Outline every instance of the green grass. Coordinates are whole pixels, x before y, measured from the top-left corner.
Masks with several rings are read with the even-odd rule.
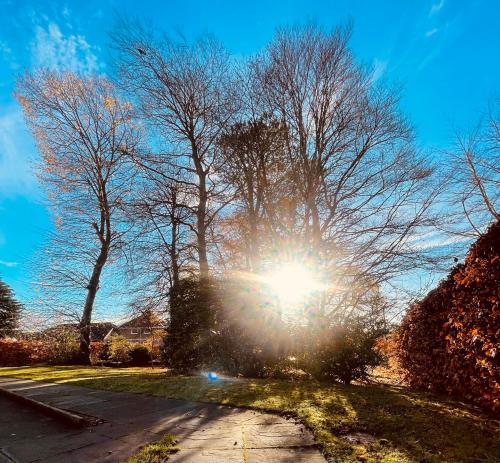
[[[159,441],[145,446],[135,455],[127,459],[126,463],[163,463],[168,460],[169,455],[178,451],[179,449],[176,444],[176,437],[170,434],[168,434]]]
[[[236,379],[211,382],[203,377],[185,376],[168,377],[161,369],[136,368],[116,369],[97,367],[24,367],[20,368],[0,368],[0,376],[13,376],[57,383],[67,383],[103,390],[137,392],[170,398],[219,403],[287,414],[296,417],[309,427],[330,460],[335,462],[400,463],[491,463],[500,461],[500,439],[499,422],[480,413],[477,409],[443,397],[394,386],[368,385],[356,385],[348,386],[307,381]],[[351,443],[341,436],[356,432],[365,432],[375,437],[375,441],[369,444]]]

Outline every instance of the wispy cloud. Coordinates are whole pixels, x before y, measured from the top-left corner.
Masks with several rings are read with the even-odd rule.
[[[47,26],[43,27],[39,25],[35,27],[35,37],[31,45],[32,57],[32,66],[37,67],[44,67],[59,71],[70,70],[75,72],[84,74],[99,71],[100,65],[97,56],[97,48],[91,46],[83,35],[75,34],[64,34],[56,22],[49,22]]]
[[[15,70],[19,69],[19,64],[18,64],[11,47],[7,42],[0,40],[0,61],[7,63],[10,69]],[[1,82],[0,86],[2,86]]]
[[[458,236],[459,235],[451,236],[443,233],[437,232],[430,232],[416,237],[415,236],[412,240],[408,240],[408,244],[410,245],[412,249],[416,251],[420,251],[436,249],[448,246],[456,245],[470,241],[470,237]]]
[[[0,197],[5,196],[21,195],[28,196],[35,194],[37,183],[32,171],[31,166],[34,151],[34,144],[27,128],[24,122],[20,108],[11,104],[4,109],[6,110],[0,110]]]
[[[14,267],[18,265],[18,262],[8,261],[0,260],[0,266],[10,267]]]
[[[2,41],[0,41],[0,55],[6,56],[11,55],[12,51],[12,49],[8,46],[6,42]]]
[[[425,34],[426,37],[430,37],[437,33],[439,30],[438,28],[435,28],[428,30]]]
[[[432,5],[429,14],[431,16],[436,14],[440,12],[443,7],[445,3],[445,0],[439,0],[439,1],[433,4]]]
[[[377,58],[376,57],[373,61],[372,70],[372,82],[375,82],[381,78],[385,72],[387,68],[388,62]]]

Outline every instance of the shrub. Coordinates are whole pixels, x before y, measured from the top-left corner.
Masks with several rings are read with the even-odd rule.
[[[0,339],[0,366],[17,366],[32,364],[31,357],[32,349],[30,343],[10,339],[6,338],[7,339]]]
[[[100,364],[103,361],[109,359],[109,344],[105,342],[99,341],[92,341],[90,345],[90,360],[92,365]]]
[[[212,368],[223,371],[228,374],[235,376],[240,375],[247,377],[254,377],[258,378],[262,377],[271,376],[278,370],[278,358],[270,347],[266,346],[254,339],[242,330],[239,326],[229,324],[222,329],[214,333],[213,340],[213,345],[214,359]],[[265,342],[269,340],[264,334],[261,340]]]
[[[194,371],[202,369],[217,370],[234,376],[239,375],[250,377],[285,377],[312,374],[321,379],[340,380],[347,383],[366,376],[368,368],[380,363],[382,356],[372,349],[377,338],[382,332],[378,329],[369,329],[357,320],[342,327],[328,329],[319,335],[311,327],[296,328],[282,321],[276,310],[269,306],[269,297],[260,297],[264,294],[258,282],[235,279],[213,280],[202,285],[195,279],[186,279],[181,281],[171,302],[168,334],[164,341],[164,359],[167,366],[182,371]],[[321,343],[310,343],[317,336]],[[304,348],[309,353],[304,357]]]
[[[190,371],[202,369],[213,369],[233,375],[256,377],[268,376],[290,353],[290,334],[288,326],[280,322],[275,312],[264,305],[258,296],[259,290],[255,283],[242,282],[236,279],[211,280],[202,284],[194,279],[183,279],[175,290],[170,307],[170,321],[164,342],[163,357],[167,366],[182,371]]]
[[[398,354],[399,362],[406,373],[406,380],[411,387],[422,389],[432,389],[438,392],[446,392],[446,386],[446,345],[443,333],[443,328],[448,319],[447,311],[452,297],[453,274],[444,281],[423,300],[411,306],[402,323],[398,333],[399,350]]]
[[[106,361],[110,359],[111,355],[110,347],[110,343],[111,342],[108,341],[104,342],[102,348],[99,353],[98,356],[99,360]]]
[[[119,362],[126,363],[130,361],[130,353],[132,346],[130,342],[126,338],[122,336],[112,336],[111,339],[109,349],[110,354],[109,359],[114,362]]]
[[[76,329],[68,327],[59,327],[51,331],[44,339],[45,343],[50,346],[50,351],[48,359],[48,363],[59,365],[78,363],[79,353],[79,335]]]
[[[170,317],[167,336],[164,341],[163,358],[167,366],[182,371],[189,371],[211,365],[212,355],[211,340],[213,334],[214,318],[213,297],[214,293],[209,282],[202,284],[194,278],[185,278],[179,283],[178,287],[173,289],[170,305]]]
[[[5,339],[0,339],[0,366],[20,366],[46,362],[49,356],[50,348],[48,344],[40,341],[30,341],[11,339],[7,338]]]
[[[129,353],[131,365],[138,366],[143,366],[147,365],[151,360],[151,356],[150,349],[143,345],[139,345],[131,348]]]
[[[150,341],[146,341],[145,344],[148,347],[151,358],[151,360],[158,360],[158,361],[162,359],[163,351],[163,345],[160,343],[154,343],[151,345]],[[161,340],[166,336],[166,332],[161,332],[163,333],[160,339]]]
[[[380,365],[383,359],[382,355],[374,349],[376,343],[383,331],[378,328],[368,328],[359,320],[352,320],[342,325],[328,328],[319,336],[319,341],[313,349],[306,356],[306,363],[303,368],[318,379],[340,381],[347,385],[356,380],[362,380],[367,378],[369,368]]]
[[[388,334],[378,338],[374,347],[377,352],[379,352],[384,359],[384,363],[380,367],[371,372],[392,384],[406,384],[405,379],[405,372],[399,360],[399,343],[398,332],[394,329]]]
[[[412,386],[457,395],[494,410],[500,410],[499,388],[498,347],[500,343],[500,222],[496,222],[471,248],[463,265],[456,266],[445,280],[423,300],[412,306],[403,321],[399,330],[399,359],[406,372],[408,382]]]

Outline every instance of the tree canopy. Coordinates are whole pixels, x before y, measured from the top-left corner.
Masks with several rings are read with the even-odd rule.
[[[19,322],[21,314],[22,308],[21,304],[15,299],[12,289],[0,279],[0,337],[5,337],[14,335],[19,326]]]

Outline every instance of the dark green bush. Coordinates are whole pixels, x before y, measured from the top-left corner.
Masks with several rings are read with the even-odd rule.
[[[163,359],[168,367],[181,371],[215,370],[235,376],[240,375],[248,377],[294,377],[305,373],[323,380],[338,380],[346,383],[366,377],[368,369],[381,363],[382,356],[372,348],[383,331],[361,320],[354,320],[341,326],[319,330],[312,327],[295,327],[282,321],[278,313],[259,296],[261,290],[257,283],[238,280],[227,280],[212,281],[201,284],[192,278],[181,281],[172,299],[170,310],[170,321],[164,342]]]
[[[273,345],[274,340],[269,327],[262,329],[261,337],[256,339],[237,323],[231,324],[226,321],[227,325],[213,336],[212,347],[215,361],[214,366],[228,374],[235,376],[240,375],[247,377],[279,377],[282,369],[284,369],[287,359],[288,349],[277,351]]]
[[[378,338],[385,332],[381,329],[367,326],[360,320],[352,320],[340,326],[329,327],[317,335],[318,340],[305,357],[304,369],[313,375],[316,379],[339,381],[348,384],[355,380],[366,380],[370,368],[380,365],[383,360],[383,356],[374,349]]]
[[[142,345],[137,345],[139,346],[132,347],[129,353],[130,359],[130,364],[134,366],[143,366],[148,365],[151,359],[150,351],[147,347]]]
[[[11,336],[15,334],[18,328],[20,316],[22,308],[21,304],[15,299],[11,288],[0,279],[0,338]]]
[[[167,366],[182,371],[197,371],[201,369],[210,369],[222,371],[228,374],[255,377],[263,377],[288,355],[287,340],[289,336],[287,329],[277,318],[274,312],[259,306],[259,301],[254,297],[258,290],[254,288],[249,288],[247,283],[234,280],[212,281],[201,283],[195,279],[183,279],[174,292],[170,306],[170,321],[164,342],[163,359]]]
[[[165,364],[169,367],[181,371],[194,371],[211,363],[212,356],[211,339],[213,334],[214,316],[215,310],[212,305],[212,298],[211,283],[207,282],[202,285],[197,279],[191,278],[182,279],[177,288],[172,289],[170,305],[170,317],[167,330],[168,334],[165,338],[162,356]]]

